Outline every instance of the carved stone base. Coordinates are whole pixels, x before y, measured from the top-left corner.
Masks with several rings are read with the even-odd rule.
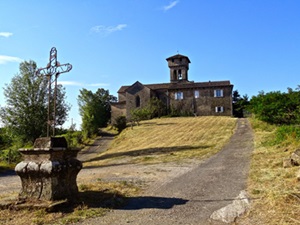
[[[77,175],[82,167],[82,163],[76,159],[78,153],[81,149],[68,149],[66,140],[61,137],[52,137],[50,138],[40,138],[36,140],[33,149],[20,149],[19,151],[23,154],[24,160],[15,166],[16,173],[20,176],[22,184],[22,188],[19,194],[19,198],[22,199],[56,200],[68,199],[72,201],[78,192],[78,189],[76,181]]]

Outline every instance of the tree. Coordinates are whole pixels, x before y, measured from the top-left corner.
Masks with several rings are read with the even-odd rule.
[[[12,78],[11,83],[6,85],[4,89],[4,95],[6,99],[6,106],[0,109],[0,114],[2,122],[15,141],[20,141],[21,143],[34,142],[35,139],[46,134],[48,89],[47,80],[44,76],[36,76],[35,73],[37,66],[33,60],[20,63],[19,69],[19,73]],[[61,125],[65,122],[70,106],[65,101],[65,89],[60,85],[58,85],[57,96],[57,124]]]
[[[245,96],[241,97],[237,89],[233,93],[233,116],[238,117],[244,117],[244,113],[247,108],[249,104],[249,99],[248,95],[243,95]]]
[[[253,97],[250,102],[251,110],[257,117],[259,119],[266,122],[274,124],[288,124],[286,125],[294,124],[298,124],[300,121],[300,91],[294,91],[289,88],[287,93],[281,93],[280,91],[270,92],[268,93],[260,92],[258,96]]]
[[[109,91],[102,88],[99,88],[94,94],[91,90],[84,89],[80,90],[80,94],[78,98],[79,111],[82,119],[82,129],[85,137],[89,137],[92,135],[97,134],[99,128],[107,126],[109,119],[110,121],[111,113],[110,102],[114,102],[118,99],[114,96],[109,94]]]

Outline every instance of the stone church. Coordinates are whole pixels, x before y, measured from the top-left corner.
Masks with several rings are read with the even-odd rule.
[[[233,111],[232,106],[232,95],[233,85],[228,81],[218,81],[200,82],[188,81],[188,73],[190,61],[188,57],[180,54],[177,54],[166,59],[170,70],[170,83],[143,84],[138,81],[131,85],[127,86],[121,86],[118,92],[118,102],[112,103],[111,106],[111,115],[112,123],[119,116],[125,116],[129,121],[131,118],[131,110],[133,109],[145,107],[151,98],[155,97],[161,100],[166,105],[168,109],[172,108],[185,114],[200,116],[207,116],[211,115],[216,116],[232,116]]]

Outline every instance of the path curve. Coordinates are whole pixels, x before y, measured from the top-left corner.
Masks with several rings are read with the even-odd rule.
[[[246,189],[246,184],[250,163],[250,159],[253,148],[253,133],[250,125],[247,119],[238,119],[237,128],[227,145],[217,154],[208,159],[203,161],[192,170],[182,175],[176,177],[143,193],[141,196],[132,198],[129,202],[126,207],[120,210],[114,210],[103,217],[89,219],[79,224],[87,224],[91,225],[98,224],[128,224],[137,225],[144,224],[151,225],[162,224],[166,225],[171,224],[173,225],[178,224],[202,225],[207,224],[223,224],[220,222],[210,221],[209,217],[215,211],[233,202],[242,190]]]

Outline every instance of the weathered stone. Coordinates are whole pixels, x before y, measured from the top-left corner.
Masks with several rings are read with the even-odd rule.
[[[296,174],[296,177],[299,182],[300,182],[300,168]]]
[[[34,144],[34,148],[38,149],[42,149],[59,148],[65,148],[67,149],[68,147],[66,139],[63,137],[43,137],[35,140]]]
[[[230,204],[214,212],[213,213],[210,217],[210,219],[224,222],[225,223],[233,223],[236,219],[247,211],[250,205],[250,202],[247,195],[246,191],[241,191],[238,197]]]
[[[285,168],[289,168],[293,166],[291,159],[292,158],[287,158],[283,159],[283,167]]]
[[[292,165],[297,166],[299,166],[300,164],[300,149],[297,149],[293,154],[292,152],[291,159]]]
[[[66,140],[63,138],[56,138],[53,137],[49,138],[41,138],[36,140],[33,149],[19,149],[23,156],[23,161],[16,165],[15,169],[16,173],[20,176],[22,184],[22,188],[19,194],[19,199],[28,199],[51,200],[73,199],[78,192],[78,189],[76,181],[77,175],[82,167],[82,163],[76,159],[79,149],[68,149]]]

